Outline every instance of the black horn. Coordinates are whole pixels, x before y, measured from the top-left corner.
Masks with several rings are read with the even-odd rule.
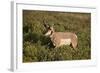
[[[50,27],[47,22],[43,20],[43,24],[46,29],[49,29]]]

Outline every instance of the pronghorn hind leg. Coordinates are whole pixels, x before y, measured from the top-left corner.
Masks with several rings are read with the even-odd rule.
[[[77,46],[77,44],[76,43],[72,43],[72,47],[75,49]]]
[[[75,38],[71,40],[72,42],[71,43],[73,48],[75,49],[77,46],[77,38]]]

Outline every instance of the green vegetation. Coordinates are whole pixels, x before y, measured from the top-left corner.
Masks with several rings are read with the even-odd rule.
[[[78,60],[91,59],[91,36],[90,38],[91,32],[91,14],[89,13],[78,13],[72,12],[74,13],[66,12],[60,12],[40,11],[24,10],[23,11],[23,62],[34,62],[49,61],[53,61],[70,60]],[[78,38],[78,45],[76,49],[74,49],[70,46],[62,46],[58,48],[54,48],[51,41],[49,37],[45,37],[44,34],[46,31],[45,27],[43,25],[43,20],[44,20],[50,25],[54,24],[54,27],[55,31],[66,32],[73,32],[77,34]]]

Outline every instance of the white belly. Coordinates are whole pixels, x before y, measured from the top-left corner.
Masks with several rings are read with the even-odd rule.
[[[71,43],[71,39],[61,39],[60,44],[61,45],[70,45]]]

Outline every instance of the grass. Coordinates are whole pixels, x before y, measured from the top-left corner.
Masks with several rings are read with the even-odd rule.
[[[44,11],[39,11],[27,10],[23,10],[23,61],[24,63],[29,62],[35,62],[50,61],[54,61],[71,60],[80,60],[91,59],[91,36],[90,38],[91,32],[91,14],[89,13],[78,13],[72,12],[74,13],[68,12],[60,12]],[[45,27],[43,25],[43,20],[44,20],[50,25],[54,24],[54,27],[55,31],[66,32],[73,32],[77,34],[78,38],[78,45],[76,49],[74,49],[70,46],[62,46],[58,48],[54,48],[51,41],[49,37],[45,37],[44,34],[46,31]]]

